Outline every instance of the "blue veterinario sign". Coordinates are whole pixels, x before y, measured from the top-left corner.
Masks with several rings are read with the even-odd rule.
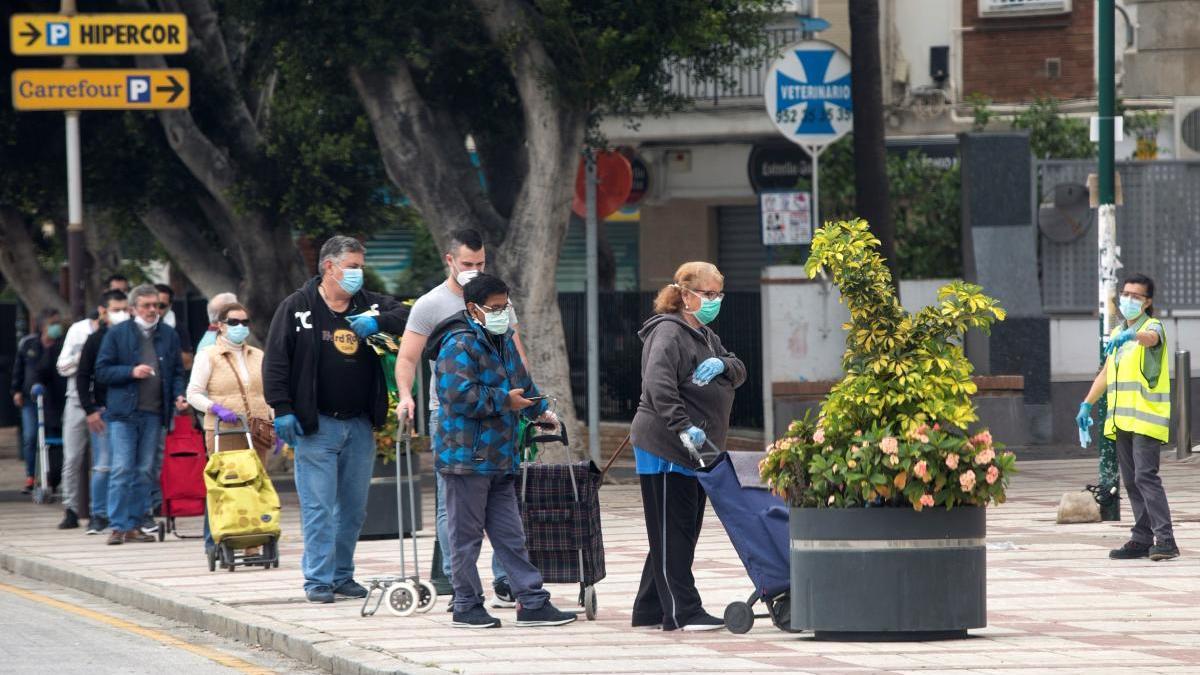
[[[850,63],[849,57],[835,45],[821,40],[812,40],[790,45],[770,69],[764,90],[768,114],[781,133],[797,144],[807,147],[819,147],[833,143],[851,130],[853,122]]]

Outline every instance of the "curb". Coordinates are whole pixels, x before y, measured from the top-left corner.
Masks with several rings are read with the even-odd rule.
[[[255,644],[338,675],[444,675],[447,671],[415,664],[389,653],[353,644],[347,640],[315,630],[261,616],[212,601],[174,593],[167,589],[135,580],[123,579],[101,571],[81,571],[80,567],[14,551],[11,547],[0,546],[0,569],[30,578],[67,587],[190,625],[247,644]]]

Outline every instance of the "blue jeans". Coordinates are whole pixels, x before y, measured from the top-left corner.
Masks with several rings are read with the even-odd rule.
[[[163,430],[161,414],[136,411],[128,417],[109,422],[109,436],[111,459],[109,479],[108,512],[112,529],[119,531],[133,530],[140,525],[150,506],[150,493],[155,455],[160,452]]]
[[[444,477],[435,469],[436,484],[435,517],[435,527],[436,537],[442,552],[442,571],[447,580],[452,580],[452,548],[450,544],[448,521],[445,498],[446,491]],[[492,561],[493,584],[503,582],[507,583],[508,576],[500,562],[498,555],[493,554]],[[430,412],[430,428],[431,432],[437,428],[438,420],[438,409]]]
[[[506,568],[512,572],[509,582],[514,595],[524,609],[539,609],[548,601],[550,594],[543,587],[543,579],[539,570],[530,562],[512,475],[445,475],[446,497],[454,572],[452,578],[455,614],[483,605],[483,590],[476,565],[485,531],[497,557],[503,560]]]
[[[306,591],[322,586],[334,588],[353,578],[355,547],[366,513],[367,496],[375,457],[375,442],[370,421],[364,416],[344,421],[320,414],[316,433],[299,437],[295,451],[295,481],[300,502],[304,548],[302,562]]]
[[[34,477],[36,466],[38,419],[37,408],[35,403],[26,402],[21,408],[21,426],[22,456],[25,461],[26,477]]]
[[[108,500],[111,459],[111,448],[109,440],[109,429],[107,428],[103,433],[90,433],[92,456],[92,472],[90,480],[90,515],[92,519],[108,519]]]

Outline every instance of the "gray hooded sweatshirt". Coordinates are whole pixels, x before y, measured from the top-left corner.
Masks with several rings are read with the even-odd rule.
[[[718,336],[708,327],[692,328],[679,314],[662,314],[649,318],[639,332],[643,345],[641,366],[642,390],[640,402],[632,424],[631,439],[634,446],[670,462],[695,469],[699,466],[679,439],[679,434],[692,426],[700,427],[717,448],[724,449],[735,389],[746,380],[746,367],[735,355],[724,348]],[[692,383],[693,373],[702,362],[711,357],[721,358],[726,369],[704,387]]]

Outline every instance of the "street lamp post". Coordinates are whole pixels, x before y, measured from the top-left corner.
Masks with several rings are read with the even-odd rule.
[[[1117,272],[1120,264],[1117,258],[1114,175],[1115,60],[1114,45],[1115,0],[1098,0],[1098,101],[1099,153],[1098,198],[1099,208],[1098,253],[1099,275],[1098,290],[1100,362],[1102,367],[1109,334],[1116,324],[1111,303],[1116,294]],[[1100,449],[1099,479],[1102,520],[1120,521],[1119,475],[1116,457],[1115,443],[1104,436],[1103,427],[1107,412],[1106,396],[1101,396],[1095,411],[1101,427],[1098,444]]]

